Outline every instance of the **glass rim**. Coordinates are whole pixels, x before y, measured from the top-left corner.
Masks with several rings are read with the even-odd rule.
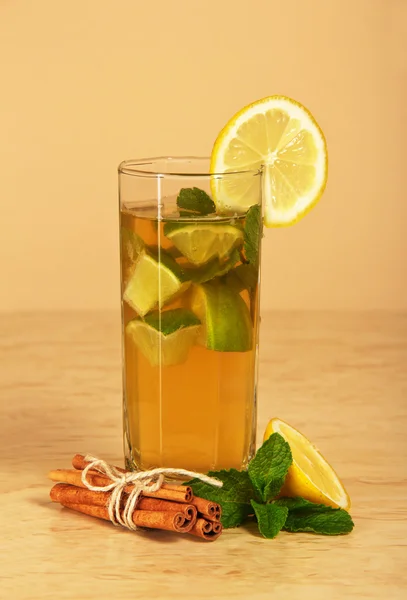
[[[189,172],[159,169],[146,169],[140,168],[148,164],[151,165],[160,161],[174,161],[174,163],[207,161],[208,165],[210,161],[210,157],[200,156],[157,156],[151,157],[124,160],[118,166],[118,170],[119,174],[134,176],[156,178],[174,177],[187,178],[202,178],[217,177],[222,178],[231,176],[248,175],[256,176],[261,175],[262,169],[247,169],[222,172],[211,172],[206,169],[201,171],[198,170]]]

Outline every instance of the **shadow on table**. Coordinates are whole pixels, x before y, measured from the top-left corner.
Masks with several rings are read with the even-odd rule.
[[[52,502],[46,497],[42,495],[41,498],[33,496],[27,499],[27,503],[48,511],[50,516],[50,531],[57,533],[78,530],[83,530],[94,529],[95,525],[99,528],[103,528],[106,533],[109,531],[113,534],[128,536],[136,536],[160,543],[175,543],[184,538],[193,543],[208,543],[203,540],[187,534],[174,534],[173,532],[157,530],[152,529],[148,530],[140,528],[134,532],[121,527],[115,527],[112,523],[80,513]]]

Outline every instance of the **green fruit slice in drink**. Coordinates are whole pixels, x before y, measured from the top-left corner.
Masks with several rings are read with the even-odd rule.
[[[129,322],[126,327],[126,334],[148,360],[152,366],[168,366],[180,364],[186,361],[191,346],[196,342],[200,328],[200,320],[188,309],[175,309],[162,312],[156,311],[146,316],[144,320],[136,319]]]
[[[164,227],[164,234],[187,259],[191,263],[195,265],[202,265],[216,257],[222,260],[228,256],[236,247],[243,244],[244,236],[242,229],[229,224],[217,223],[199,223],[191,225],[185,225],[181,223],[167,223]]]
[[[126,286],[134,270],[137,260],[144,248],[144,244],[141,238],[132,230],[122,226],[120,235],[121,243],[122,269],[122,277],[124,285]]]
[[[224,352],[243,352],[251,350],[253,345],[253,327],[248,307],[240,295],[235,291],[220,281],[216,281],[198,285],[194,285],[191,304],[192,309],[202,322],[202,327],[198,341],[207,348],[212,350]]]
[[[181,269],[174,259],[162,250],[152,250],[142,252],[137,261],[132,274],[126,286],[123,296],[124,300],[141,316],[145,315],[156,307],[160,307],[185,291],[189,287],[190,282],[184,280],[184,276]]]

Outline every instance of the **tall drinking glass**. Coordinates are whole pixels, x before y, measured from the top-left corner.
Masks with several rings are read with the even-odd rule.
[[[233,467],[239,469],[247,465],[255,450],[257,373],[258,353],[261,215],[261,172],[253,171],[214,174],[209,172],[209,160],[197,158],[153,158],[124,161],[119,167],[122,325],[123,337],[123,401],[125,457],[127,468],[147,469],[155,467],[185,468],[202,471]],[[238,208],[228,205],[228,189],[238,185],[246,194]]]

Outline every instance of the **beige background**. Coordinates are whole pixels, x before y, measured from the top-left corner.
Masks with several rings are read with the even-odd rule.
[[[253,100],[275,93],[291,95],[310,108],[327,135],[330,154],[330,179],[323,201],[304,221],[291,229],[267,231],[264,248],[263,308],[407,308],[406,243],[407,204],[401,184],[405,177],[406,59],[407,2],[403,0],[180,0],[70,0],[0,0],[0,184],[1,188],[0,283],[0,309],[118,308],[118,238],[116,166],[123,158],[160,154],[208,154],[219,129],[236,110]]]

